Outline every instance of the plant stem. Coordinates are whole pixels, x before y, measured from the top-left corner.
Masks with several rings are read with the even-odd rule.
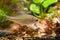
[[[34,16],[38,18],[42,18],[34,13],[33,14]]]

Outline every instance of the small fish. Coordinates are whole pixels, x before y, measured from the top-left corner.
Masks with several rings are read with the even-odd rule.
[[[20,15],[13,17],[7,16],[8,20],[12,21],[21,25],[21,26],[26,25],[33,23],[37,21],[37,18],[31,15],[30,15],[24,14],[26,15]]]

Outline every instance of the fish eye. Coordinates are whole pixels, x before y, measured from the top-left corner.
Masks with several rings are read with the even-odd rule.
[[[38,21],[38,19],[35,20]]]

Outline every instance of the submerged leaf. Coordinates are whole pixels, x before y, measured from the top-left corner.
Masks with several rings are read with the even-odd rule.
[[[45,0],[33,0],[34,3],[41,3]]]
[[[52,7],[50,7],[48,11],[49,12],[54,12],[54,8]]]
[[[50,5],[57,2],[59,0],[46,0],[46,2],[45,0],[43,4],[41,4],[45,7],[43,8],[46,8]]]
[[[2,22],[2,20],[6,17],[2,16],[4,15],[4,11],[0,9],[0,22]]]
[[[4,13],[3,10],[0,9],[0,17],[3,16]]]
[[[31,4],[30,6],[30,10],[35,13],[39,14],[40,12],[40,10],[39,6],[38,6],[35,4]]]

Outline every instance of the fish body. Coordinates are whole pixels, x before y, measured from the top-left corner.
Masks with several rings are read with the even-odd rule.
[[[12,21],[23,26],[24,25],[26,25],[36,22],[37,18],[31,15],[30,15],[24,14],[26,15],[20,15],[12,17],[8,16],[7,15],[8,20]]]

